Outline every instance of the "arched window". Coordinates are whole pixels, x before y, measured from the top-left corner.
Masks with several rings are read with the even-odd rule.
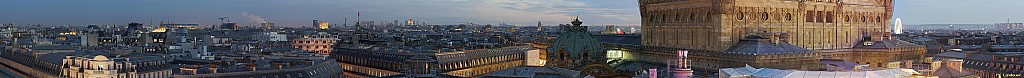
[[[867,22],[867,18],[868,20],[867,16],[861,16],[861,22]]]
[[[882,22],[882,18],[881,20],[880,16],[876,16],[876,22]]]
[[[762,12],[761,15],[762,15],[762,19],[765,20],[769,20],[769,14],[766,12]]]
[[[786,19],[786,21],[792,21],[793,18],[791,13],[786,13],[785,17]]]
[[[675,18],[676,21],[682,21],[680,18],[682,17],[680,13],[676,13]]]
[[[667,20],[667,14],[663,14],[661,18],[661,21],[664,22]]]
[[[851,22],[851,18],[853,18],[848,15],[847,15],[843,18],[846,18],[845,22],[846,21],[847,22]]]
[[[744,13],[737,13],[738,16],[734,18],[737,18],[739,20],[743,20],[744,18]]]
[[[696,13],[692,13],[689,15],[690,19],[688,19],[692,21],[696,20],[696,16],[697,18]]]
[[[705,16],[705,20],[712,20],[713,16],[712,18],[713,14],[709,11],[708,11]]]

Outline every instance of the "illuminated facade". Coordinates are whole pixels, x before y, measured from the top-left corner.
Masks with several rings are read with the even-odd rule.
[[[260,26],[265,29],[270,30],[274,28],[275,27],[275,23],[272,23],[268,22],[266,23],[260,23]]]
[[[887,40],[897,46],[880,48],[856,46],[865,41],[864,37],[876,32],[890,32],[893,0],[639,0],[642,20],[642,45],[691,49],[695,65],[693,65],[697,75],[710,77],[717,73],[717,69],[723,66],[735,66],[741,63],[757,66],[761,64],[771,64],[765,67],[784,66],[776,68],[793,69],[815,69],[820,67],[816,66],[793,68],[798,62],[815,62],[813,58],[817,57],[826,58],[833,58],[852,61],[861,61],[862,65],[871,61],[872,66],[887,66],[889,63],[920,59],[923,55],[924,47],[911,44],[904,45],[897,40]],[[790,44],[797,47],[811,50],[812,53],[753,55],[747,58],[736,57],[730,54],[730,50],[752,45],[743,43],[744,37],[763,32],[786,33],[783,43]],[[755,60],[751,62],[743,62],[744,59]],[[762,57],[770,60],[756,60]],[[871,56],[866,58],[861,56]]]
[[[329,23],[324,21],[319,21],[321,22],[317,22],[319,23],[317,24],[319,29],[328,29],[330,27]]]
[[[414,20],[410,18],[410,20],[409,18],[406,22],[406,26],[415,26],[416,25]]]
[[[892,13],[893,0],[760,0],[639,0],[642,19],[643,44],[645,45],[717,51],[724,51],[737,42],[745,35],[754,32],[782,32],[791,34],[790,43],[800,47],[814,50],[821,49],[837,49],[850,48],[860,40],[864,33],[871,32],[882,32],[889,31],[890,20]]]
[[[336,43],[337,39],[337,37],[331,35],[323,34],[318,34],[314,35],[306,35],[302,36],[302,38],[292,40],[292,47],[306,51],[308,51],[322,55],[331,55],[329,54],[332,50],[332,46]]]

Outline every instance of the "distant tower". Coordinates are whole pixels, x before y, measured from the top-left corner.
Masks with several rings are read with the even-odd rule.
[[[537,29],[535,29],[539,32],[542,32],[542,25],[541,21],[538,21],[537,25]]]
[[[128,28],[129,31],[142,30],[143,26],[142,28],[143,24],[139,23],[131,22],[133,23],[129,23]]]
[[[903,33],[902,29],[903,31],[903,26],[900,18],[896,18],[894,24],[893,33],[896,34],[901,34]]]
[[[314,22],[310,25],[313,26],[318,26],[320,24],[318,20],[314,19],[315,20],[311,20]]]
[[[274,23],[268,22],[264,23],[260,23],[261,27],[266,28],[264,29],[270,30],[274,28]]]
[[[407,22],[406,26],[415,26],[416,24],[415,25],[416,22],[412,19],[411,18],[406,21]]]

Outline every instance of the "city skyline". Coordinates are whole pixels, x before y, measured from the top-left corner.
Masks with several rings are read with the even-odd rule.
[[[1024,45],[1024,23],[1015,22],[1016,11],[1000,9],[1023,7],[1010,0],[982,1],[949,0],[939,1],[915,0],[616,0],[311,0],[307,1],[229,0],[204,1],[196,0],[168,1],[105,0],[101,1],[58,0],[54,1],[5,1],[0,20],[0,78],[1006,78],[1020,78],[1024,66]]]
[[[554,0],[550,1],[534,0],[406,0],[370,1],[348,0],[292,1],[253,1],[249,0],[191,1],[138,1],[114,0],[112,1],[12,1],[0,7],[7,8],[8,12],[0,13],[3,16],[11,16],[7,18],[0,18],[0,22],[20,24],[46,24],[79,26],[92,24],[103,25],[120,25],[130,22],[140,22],[148,25],[162,21],[178,23],[195,23],[205,25],[217,25],[219,17],[230,17],[231,21],[244,25],[258,25],[257,18],[283,26],[294,27],[310,26],[307,22],[313,19],[341,23],[347,19],[351,22],[356,20],[357,13],[362,13],[361,20],[382,21],[402,20],[410,18],[432,24],[461,24],[465,23],[494,24],[506,23],[516,25],[533,26],[537,21],[546,22],[545,25],[555,25],[564,23],[569,18],[579,15],[583,20],[596,22],[588,25],[607,25],[640,26],[640,18],[636,1],[620,0]],[[953,1],[901,0],[896,2],[893,18],[902,18],[906,25],[929,24],[988,24],[1024,21],[1024,19],[1013,17],[1024,17],[1020,15],[1013,15],[1022,12],[1010,10],[997,10],[1001,8],[1024,8],[1024,6],[1014,6],[1023,1],[1004,0],[982,1],[969,1],[959,0]],[[967,7],[948,5],[977,5]],[[983,11],[988,14],[976,14]]]

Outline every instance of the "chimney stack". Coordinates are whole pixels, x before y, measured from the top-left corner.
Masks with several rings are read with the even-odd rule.
[[[245,69],[251,71],[256,71],[256,66],[258,65],[254,64],[247,64],[243,65],[247,68]]]
[[[188,65],[186,66],[182,66],[178,68],[182,71],[180,72],[191,74],[189,75],[193,75],[197,74],[196,70],[197,66],[192,65]]]
[[[272,65],[277,69],[282,69],[283,67],[283,63],[279,62],[273,62]]]
[[[208,69],[210,69],[208,70],[212,73],[210,74],[214,74],[218,73],[217,70],[218,66],[215,64],[210,64]]]

